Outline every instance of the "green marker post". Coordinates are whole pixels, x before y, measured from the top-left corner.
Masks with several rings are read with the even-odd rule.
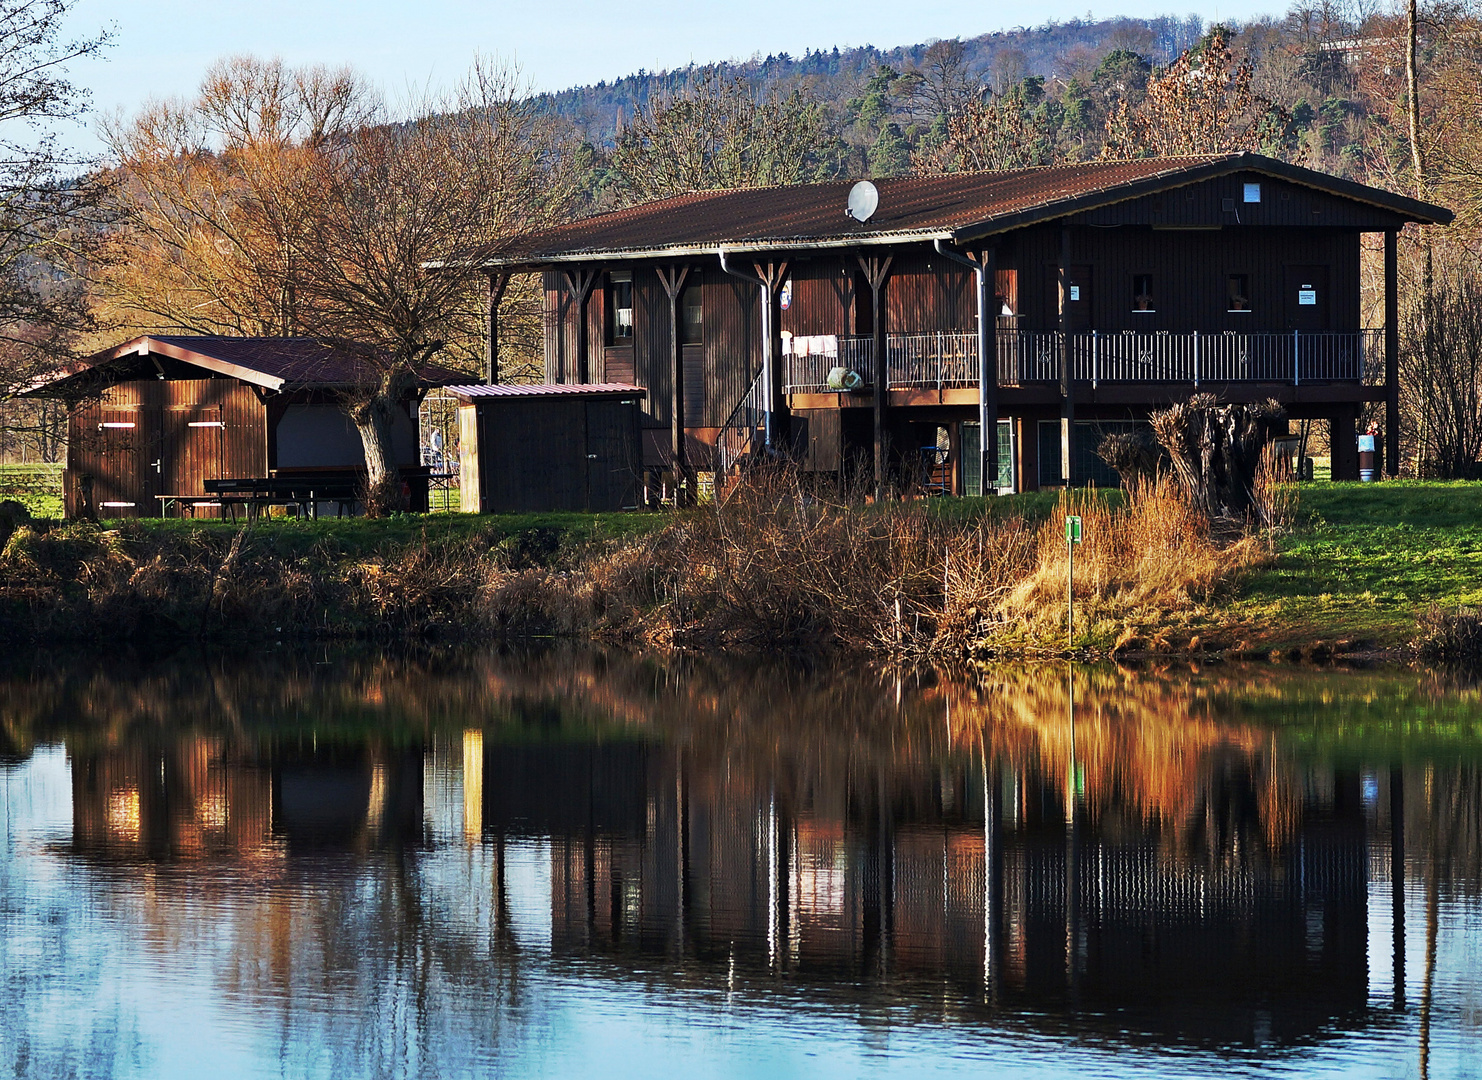
[[[1066,534],[1068,561],[1067,584],[1067,640],[1068,648],[1073,650],[1074,601],[1073,594],[1074,547],[1082,541],[1082,520],[1079,515],[1066,517]]]

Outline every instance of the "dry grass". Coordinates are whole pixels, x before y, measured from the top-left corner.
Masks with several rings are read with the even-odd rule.
[[[1091,491],[1067,493],[1046,523],[992,513],[961,521],[922,500],[872,504],[862,498],[821,498],[795,470],[756,473],[722,505],[687,511],[651,534],[540,555],[478,534],[434,542],[426,536],[365,553],[347,553],[326,540],[289,552],[255,530],[103,530],[87,524],[17,529],[0,554],[0,637],[36,639],[358,637],[489,638],[561,635],[680,649],[799,654],[840,651],[896,661],[1066,650],[1064,515],[1080,514],[1087,537],[1076,553],[1077,650],[1098,653],[1197,649],[1199,642],[1184,630],[1223,585],[1268,554],[1264,540],[1243,532],[1228,542],[1213,541],[1209,523],[1183,503],[1170,480],[1143,483],[1118,503]]]

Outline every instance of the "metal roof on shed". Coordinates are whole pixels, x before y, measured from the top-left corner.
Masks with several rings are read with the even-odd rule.
[[[1406,220],[1446,223],[1453,217],[1447,209],[1256,154],[1246,153],[1077,163],[1029,169],[875,180],[880,196],[878,211],[866,222],[854,221],[843,213],[851,180],[766,188],[701,191],[604,214],[516,237],[488,251],[468,255],[467,264],[496,268],[581,260],[596,255],[636,257],[713,254],[719,249],[850,247],[938,238],[960,243],[994,233],[1239,171],[1258,172],[1391,211]]]
[[[646,396],[643,388],[627,384],[603,383],[599,384],[494,384],[452,385],[445,387],[448,392],[469,399],[530,399],[622,397],[633,398]]]

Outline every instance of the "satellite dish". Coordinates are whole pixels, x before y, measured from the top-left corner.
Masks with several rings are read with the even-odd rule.
[[[847,202],[846,215],[860,222],[866,222],[875,212],[879,203],[879,193],[875,185],[868,181],[859,181],[851,188]]]

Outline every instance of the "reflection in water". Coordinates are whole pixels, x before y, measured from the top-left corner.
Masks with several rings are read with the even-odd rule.
[[[655,664],[562,654],[429,664],[380,660],[168,668],[118,674],[61,668],[10,682],[0,732],[7,821],[0,875],[7,930],[0,952],[18,990],[0,1010],[0,1068],[98,1074],[192,1074],[205,1053],[217,1072],[380,1076],[490,1069],[520,1073],[653,1072],[655,1063],[711,1071],[749,1061],[761,1076],[798,1067],[842,1075],[975,1061],[1017,1072],[1084,1066],[1182,1075],[1194,1053],[1210,1068],[1253,1069],[1295,1055],[1313,1067],[1440,1075],[1475,1062],[1481,801],[1477,693],[1395,673],[1010,668],[963,683]],[[49,1010],[66,987],[67,1020]]]

